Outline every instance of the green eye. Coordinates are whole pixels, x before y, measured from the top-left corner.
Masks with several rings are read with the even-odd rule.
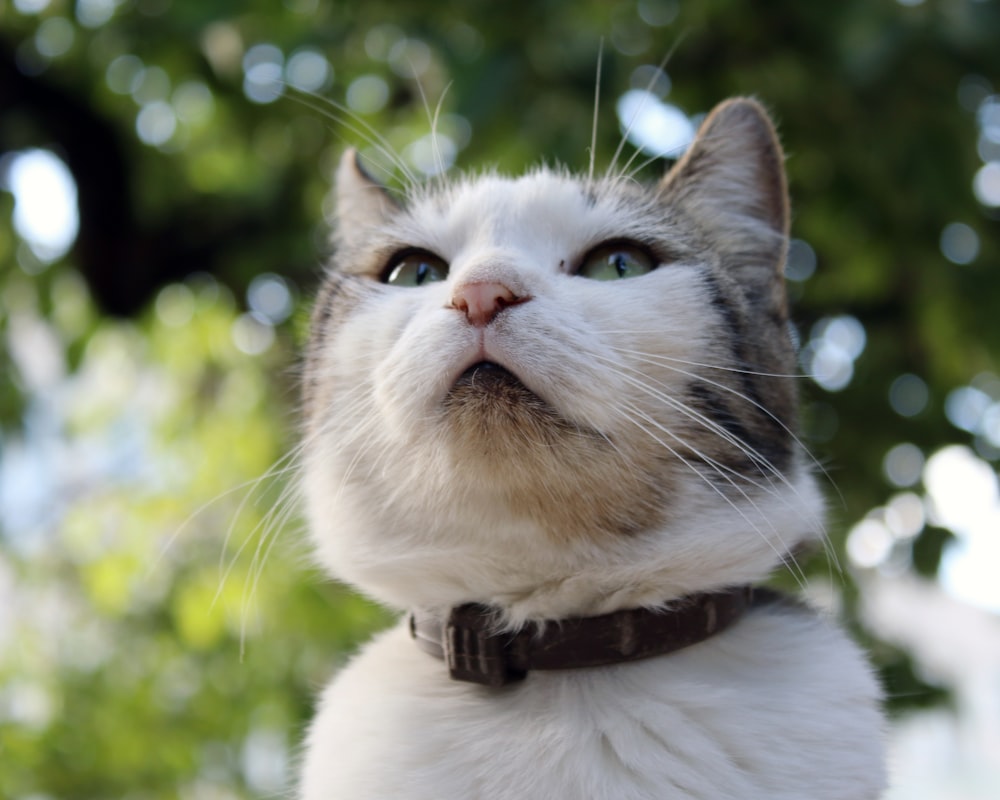
[[[390,265],[385,282],[395,286],[414,287],[427,283],[445,280],[448,274],[449,266],[445,261],[438,257],[426,252],[412,252],[395,259]]]
[[[655,268],[656,264],[652,257],[643,249],[634,245],[620,243],[603,245],[590,252],[584,260],[578,272],[581,276],[595,280],[609,281],[640,276],[649,273]]]

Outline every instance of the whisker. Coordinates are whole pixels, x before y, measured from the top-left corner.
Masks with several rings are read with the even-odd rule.
[[[374,148],[402,173],[410,188],[417,185],[421,182],[405,161],[395,150],[387,138],[369,123],[343,105],[329,98],[323,97],[313,92],[294,89],[288,93],[288,97],[335,122],[365,141]],[[377,168],[382,169],[390,178],[392,174],[376,163]],[[331,108],[339,113],[334,113]]]
[[[811,462],[838,493],[843,502],[843,497],[829,473],[801,440],[781,419],[759,402],[739,391],[729,386],[696,373],[685,370],[662,362],[672,360],[653,355],[614,347],[615,351],[636,356],[642,361],[657,365],[663,368],[707,384],[733,395],[755,407],[775,422],[793,441],[806,455]],[[791,377],[793,376],[773,375],[762,373],[762,377]]]
[[[722,478],[741,494],[770,528],[785,552],[780,551],[763,532],[732,499],[677,450],[641,424],[629,414],[635,414],[660,431],[673,439],[680,445],[684,446],[718,472],[711,459],[639,409],[629,404],[624,407],[616,406],[615,410],[623,415],[625,419],[638,427],[648,436],[662,446],[704,482],[738,514],[762,540],[766,542],[782,563],[788,568],[800,587],[804,588],[806,581],[804,573],[787,546],[769,519],[746,493],[731,479],[723,473],[719,473]]]
[[[275,501],[268,506],[268,510],[256,524],[244,537],[236,551],[226,560],[226,553],[239,520],[259,487],[264,481],[289,473],[298,473],[301,468],[300,461],[302,456],[313,443],[332,428],[335,420],[331,419],[306,437],[280,459],[264,474],[248,484],[253,487],[242,499],[233,515],[220,551],[219,570],[220,574],[218,586],[211,602],[212,607],[218,602],[227,583],[242,555],[253,541],[257,539],[254,557],[251,561],[251,572],[266,541],[282,528],[295,509],[295,504],[291,501],[299,496],[299,486],[294,480],[286,484]]]
[[[600,86],[601,80],[604,40],[602,36],[600,41],[596,69],[593,118],[592,123],[592,131],[589,156],[588,181],[588,185],[593,185],[596,153],[600,98]]]
[[[760,484],[734,469],[727,467],[726,469],[760,489],[778,495],[771,477],[775,476],[790,489],[795,489],[785,476],[754,448],[740,439],[717,422],[687,405],[682,401],[654,388],[641,380],[627,375],[619,371],[619,376],[654,398],[673,408],[738,449],[755,465],[763,478],[768,481],[768,487]],[[660,382],[650,379],[663,388],[669,388]],[[599,356],[597,357],[611,364],[611,359],[604,359]]]
[[[697,381],[701,381],[734,395],[757,408],[779,425],[836,490],[836,486],[826,470],[798,437],[778,418],[763,405],[739,391],[701,375],[663,363],[657,356],[613,347],[617,351],[638,356],[640,361],[657,365]],[[820,533],[820,540],[827,557],[839,573],[844,572],[839,557],[825,533],[825,528],[819,515],[812,515],[812,523],[815,530]],[[800,492],[778,471],[774,469],[774,474],[780,477],[785,485],[798,497]],[[760,455],[760,462],[773,469],[767,460]],[[663,385],[658,381],[654,381],[659,385]],[[672,359],[664,357],[668,361]]]
[[[679,399],[654,388],[642,380],[630,377],[621,372],[623,368],[635,373],[652,382],[663,389],[670,389],[667,385],[636,368],[622,365],[607,358],[595,357],[614,365],[619,375],[656,398],[676,409],[689,418],[700,423],[706,428],[737,448],[753,462],[772,488],[775,487],[769,476],[776,477],[798,497],[798,491],[782,472],[773,465],[768,458],[713,419],[692,408]]]
[[[714,370],[763,377],[802,379],[812,377],[805,373],[774,373],[758,371],[735,367],[710,364],[688,360],[662,354],[639,351],[615,347],[618,352],[642,356],[646,358]],[[634,331],[626,330],[609,330],[604,332],[611,335],[635,333]]]
[[[667,64],[673,56],[685,36],[681,34],[656,68],[645,89],[646,94],[628,122],[625,130],[614,153],[610,164],[606,172],[610,176],[614,171],[618,160],[626,144],[634,124],[645,105],[646,99],[654,86],[658,72],[664,71]],[[620,171],[612,180],[618,181],[625,177],[624,171]]]
[[[216,603],[220,596],[227,578],[247,543],[256,531],[256,526],[246,537],[231,560],[229,566],[224,568],[225,553],[228,548],[238,523],[251,499],[264,482],[296,469],[295,461],[306,445],[302,443],[277,460],[273,466],[262,475],[249,483],[252,488],[244,495],[232,516],[220,549],[220,558],[219,562],[220,582],[212,602],[212,607]],[[277,469],[278,465],[286,462],[286,466]]]
[[[437,125],[443,102],[451,83],[447,85],[439,98],[432,114],[422,82],[416,78],[416,83],[430,128],[431,145],[436,171],[436,176],[439,180],[445,171],[445,167],[438,143],[437,134]],[[416,71],[411,63],[411,73],[416,76]]]

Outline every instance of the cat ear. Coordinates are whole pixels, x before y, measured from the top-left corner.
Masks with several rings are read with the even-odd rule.
[[[782,152],[772,123],[761,105],[748,98],[736,98],[720,104],[709,114],[685,155],[663,179],[659,188],[664,199],[680,207],[711,235],[713,244],[723,255],[724,266],[730,268],[753,299],[765,302],[769,309],[785,313],[785,296],[782,278],[789,226],[789,207]]]
[[[349,148],[342,156],[336,173],[335,186],[337,240],[348,243],[356,233],[381,224],[401,208],[390,196],[388,189],[372,177],[362,166],[359,153],[353,148]]]

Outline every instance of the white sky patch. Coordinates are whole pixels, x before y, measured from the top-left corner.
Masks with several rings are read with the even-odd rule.
[[[662,101],[653,93],[642,89],[630,89],[619,98],[616,109],[623,130],[630,141],[649,155],[677,158],[693,140],[696,132],[688,117],[677,107]]]
[[[69,170],[63,162],[50,151],[35,149],[12,154],[3,177],[3,186],[15,196],[13,223],[16,231],[41,261],[50,263],[65,255],[76,239],[79,226],[76,185]]]
[[[978,457],[967,447],[955,445],[941,449],[928,459],[924,473],[924,481],[928,495],[931,521],[954,532],[958,539],[943,552],[939,573],[940,584],[953,596],[988,610],[1000,612],[1000,519],[1000,485],[995,471],[988,463]]]

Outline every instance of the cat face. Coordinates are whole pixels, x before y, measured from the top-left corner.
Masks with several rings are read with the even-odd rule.
[[[346,156],[339,170],[337,252],[315,308],[307,366],[305,480],[312,530],[321,558],[335,573],[392,604],[431,606],[477,601],[518,607],[522,616],[607,610],[610,603],[665,600],[681,585],[703,590],[765,574],[797,541],[817,534],[803,518],[818,506],[792,431],[795,424],[794,351],[789,339],[782,276],[788,214],[780,151],[767,118],[754,102],[742,100],[724,104],[709,117],[684,159],[655,187],[641,187],[620,176],[591,180],[543,169],[516,179],[488,175],[415,189],[399,204]]]

